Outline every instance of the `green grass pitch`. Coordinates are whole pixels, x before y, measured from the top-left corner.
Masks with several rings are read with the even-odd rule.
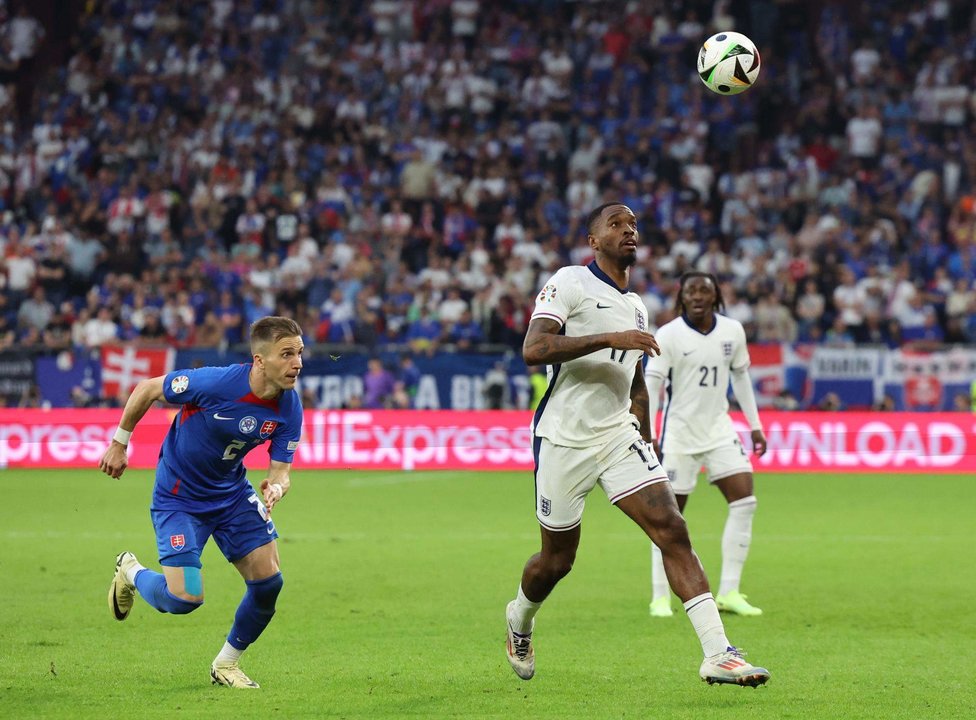
[[[203,559],[207,603],[190,617],[161,616],[140,599],[126,623],[112,620],[105,600],[116,553],[126,548],[156,567],[148,507],[152,474],[133,470],[117,481],[92,471],[3,471],[0,476],[6,512],[0,526],[2,595],[0,634],[0,718],[451,718],[764,718],[975,718],[976,582],[972,550],[976,532],[976,478],[963,476],[758,474],[754,541],[743,588],[766,613],[762,618],[726,618],[728,636],[773,673],[769,685],[759,689],[704,685],[697,677],[701,649],[683,612],[668,620],[648,618],[648,544],[639,531],[597,491],[589,499],[577,565],[549,599],[536,620],[537,675],[531,682],[519,681],[505,661],[503,608],[514,593],[524,560],[539,547],[530,473],[464,473],[294,472],[292,492],[276,510],[285,583],[274,622],[244,657],[243,668],[264,687],[251,693],[210,686],[208,664],[223,642],[244,585],[211,543]],[[700,486],[687,510],[693,540],[710,576],[717,579],[724,502],[715,490]]]

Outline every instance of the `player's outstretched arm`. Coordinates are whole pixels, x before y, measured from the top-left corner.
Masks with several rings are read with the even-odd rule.
[[[530,322],[523,346],[523,358],[527,365],[546,365],[569,361],[589,354],[598,350],[611,348],[617,350],[638,350],[652,355],[659,354],[660,350],[652,334],[637,330],[572,337],[558,334],[561,326],[557,321],[546,318],[535,318]]]
[[[153,378],[140,381],[133,390],[126,402],[120,422],[113,439],[100,460],[99,469],[106,474],[114,478],[120,477],[127,467],[127,449],[129,437],[137,424],[155,402],[165,400],[163,389],[163,375]]]
[[[288,491],[291,485],[290,476],[291,463],[280,462],[271,460],[268,475],[260,484],[260,489],[262,493],[264,503],[269,514],[275,505]]]

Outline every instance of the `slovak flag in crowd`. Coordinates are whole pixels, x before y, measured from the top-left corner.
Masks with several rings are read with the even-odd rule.
[[[806,394],[807,368],[809,361],[809,350],[801,346],[793,347],[786,343],[771,343],[767,344],[750,344],[748,348],[750,357],[749,373],[754,386],[758,407],[769,407],[774,405],[776,400],[785,389],[797,401],[802,400]]]
[[[102,393],[104,397],[120,397],[124,399],[139,381],[166,374],[174,369],[175,351],[170,348],[138,348],[130,346],[103,345],[101,349],[102,379]]]

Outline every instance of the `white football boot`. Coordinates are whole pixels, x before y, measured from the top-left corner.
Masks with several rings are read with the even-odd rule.
[[[524,634],[515,632],[510,617],[514,600],[508,604],[506,611],[507,633],[507,657],[515,673],[523,680],[529,680],[534,676],[535,666],[535,657],[532,645],[532,632]]]

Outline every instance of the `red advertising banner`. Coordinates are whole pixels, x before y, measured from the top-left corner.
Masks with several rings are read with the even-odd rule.
[[[528,412],[515,411],[322,411],[306,411],[304,433],[295,458],[295,469],[478,470],[532,470],[533,462]],[[752,459],[757,471],[933,472],[976,472],[976,417],[965,413],[798,413],[766,412],[762,416],[769,447],[765,457]],[[88,467],[94,469],[119,420],[120,410],[48,410],[0,409],[0,467]],[[176,410],[151,410],[138,426],[130,443],[130,468],[154,468],[159,448]],[[266,466],[265,451],[259,449],[248,460],[254,469]],[[736,426],[746,446],[750,448],[747,425],[739,418]]]

